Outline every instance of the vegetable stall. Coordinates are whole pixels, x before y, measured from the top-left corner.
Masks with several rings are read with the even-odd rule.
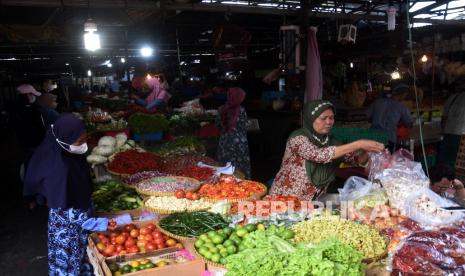
[[[106,231],[94,231],[89,238],[88,255],[96,275],[200,275],[204,273],[219,273],[223,275],[419,275],[432,273],[436,275],[465,275],[465,221],[462,213],[443,209],[457,205],[429,191],[429,181],[419,164],[409,159],[387,154],[372,155],[369,180],[351,177],[336,196],[331,197],[331,204],[322,198],[320,202],[309,202],[292,195],[268,196],[265,184],[240,177],[240,174],[223,174],[227,169],[215,160],[207,156],[202,140],[182,130],[185,126],[195,124],[193,119],[187,119],[183,115],[139,114],[129,116],[127,128],[131,131],[145,136],[137,144],[125,130],[100,137],[87,158],[90,165],[103,167],[107,172],[106,178],[97,178],[92,198],[95,206],[95,215],[109,219]],[[173,138],[151,141],[150,133],[171,130],[181,135]],[[130,216],[130,221],[119,223],[119,217]],[[91,120],[109,120],[95,115]]]

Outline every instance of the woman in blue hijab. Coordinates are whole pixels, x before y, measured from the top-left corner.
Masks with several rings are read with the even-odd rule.
[[[72,115],[68,114],[59,117],[55,123],[50,126],[41,145],[37,148],[31,160],[25,179],[25,189],[28,194],[37,194],[45,198],[49,211],[48,236],[48,253],[49,275],[80,275],[85,253],[87,234],[81,226],[88,218],[88,214],[91,204],[91,185],[89,168],[84,155],[87,150],[85,125],[77,118]]]

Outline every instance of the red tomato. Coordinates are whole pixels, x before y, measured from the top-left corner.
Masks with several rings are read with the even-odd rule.
[[[142,235],[142,234],[138,236],[137,239],[140,240],[145,240],[145,235]]]
[[[148,228],[144,227],[140,229],[140,233],[141,235],[145,235],[151,233],[151,232]]]
[[[192,200],[193,198],[193,193],[191,192],[187,192],[185,198],[189,200]]]
[[[126,248],[133,246],[137,243],[136,242],[132,237],[130,237],[126,240],[125,244]]]
[[[105,245],[109,244],[110,240],[109,242],[109,239],[104,236],[101,238],[100,239],[101,243],[105,244]]]
[[[162,233],[158,231],[154,231],[152,234],[154,238],[155,239],[159,238],[163,238],[163,234]]]
[[[130,253],[137,253],[139,250],[137,246],[133,246],[129,248],[127,248],[127,252]]]
[[[130,230],[130,236],[134,238],[137,238],[139,235],[139,230],[137,229],[134,229]]]
[[[166,245],[163,243],[159,244],[157,244],[158,249],[162,249],[166,248]]]
[[[136,245],[138,246],[136,247],[145,247],[147,243],[147,241],[143,240],[138,240]]]
[[[130,236],[129,233],[130,232],[122,232],[122,234],[120,234],[127,238]]]
[[[107,246],[104,250],[104,254],[107,256],[111,256],[115,253],[115,249],[116,249],[114,245],[111,245]]]
[[[116,237],[115,238],[119,235],[117,232],[113,232],[110,234],[110,238]]]
[[[175,194],[176,198],[181,199],[186,197],[186,195],[184,191],[180,189],[179,189],[177,190],[176,190]]]
[[[157,246],[152,242],[148,242],[146,246],[146,250],[150,252],[151,251],[155,251],[157,248]]]
[[[124,246],[119,244],[120,245],[117,245],[115,250],[117,253],[124,249]]]
[[[146,234],[144,238],[146,241],[150,241],[154,239],[153,238],[151,234],[147,234],[147,236]]]
[[[106,238],[106,236],[102,234],[98,234],[98,238],[101,242],[101,240]]]
[[[117,254],[119,255],[123,255],[127,254],[127,251],[126,250],[122,250]]]
[[[124,226],[124,231],[128,232],[132,232],[130,231],[136,228],[134,224],[128,224]]]
[[[146,225],[144,226],[152,231],[153,231],[157,228],[156,227],[153,223],[149,223]]]
[[[200,198],[200,197],[197,193],[193,193],[192,198],[192,200],[199,200]]]
[[[127,238],[125,236],[121,235],[120,235],[116,237],[116,243],[122,245],[120,244],[124,244]]]
[[[165,240],[165,239],[161,237],[159,238],[157,238],[154,240],[157,245],[160,246],[162,243],[164,246]]]

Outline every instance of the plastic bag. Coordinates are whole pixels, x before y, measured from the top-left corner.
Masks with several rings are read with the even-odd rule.
[[[341,201],[352,201],[368,194],[372,188],[372,183],[366,179],[360,177],[354,176],[352,176],[347,179],[342,189],[338,189],[340,200]]]
[[[358,209],[367,208],[373,208],[376,206],[387,204],[389,199],[385,191],[380,187],[379,187],[375,184],[373,184],[371,189],[369,193],[365,195],[354,200],[354,207]]]
[[[400,149],[391,155],[387,149],[380,153],[369,153],[370,162],[369,169],[369,175],[368,180],[373,181],[379,177],[385,169],[391,168],[397,165],[401,165],[412,169],[416,166],[414,161],[414,156],[408,151],[404,149]]]
[[[415,192],[408,197],[405,201],[405,209],[407,212],[407,216],[423,225],[430,226],[445,225],[454,223],[464,218],[463,212],[454,212],[443,209],[439,207],[445,207],[458,206],[455,203],[438,195],[429,189],[425,188]]]

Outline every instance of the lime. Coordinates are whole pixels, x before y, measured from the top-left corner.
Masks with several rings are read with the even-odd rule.
[[[226,258],[224,257],[220,259],[220,263],[224,265],[227,263]]]
[[[221,235],[225,234],[223,229],[219,229],[221,230],[217,230],[216,232]]]
[[[258,224],[257,226],[257,230],[265,230],[265,226],[262,224]]]
[[[210,239],[211,238],[217,235],[218,234],[214,231],[211,231],[207,233],[207,235]]]
[[[131,267],[135,268],[139,267],[140,263],[137,261],[133,261],[130,263]]]
[[[213,254],[211,258],[212,261],[218,263],[220,261],[221,257],[221,255],[217,253],[215,254]]]
[[[146,269],[146,265],[144,264],[140,264],[138,268],[141,270],[145,270]]]
[[[209,252],[209,248],[203,247],[202,247],[197,251],[203,256],[207,253],[205,252]]]
[[[200,239],[204,241],[208,238],[207,234],[202,234],[199,236],[199,240]]]
[[[249,232],[245,229],[240,229],[236,231],[237,236],[240,237],[245,237],[248,233]]]
[[[212,243],[205,243],[204,246],[210,249],[210,248],[217,247]]]
[[[123,266],[122,271],[123,273],[127,273],[131,272],[132,267],[131,266],[127,264],[128,265]]]
[[[211,253],[213,252],[208,251],[203,255],[206,259],[210,260],[213,254]]]
[[[214,236],[212,238],[213,243],[216,244],[221,244],[223,241],[224,240],[223,237],[222,237],[218,235]]]
[[[232,245],[234,245],[234,242],[232,240],[229,239],[227,240],[222,244],[226,247]]]
[[[286,239],[292,239],[294,237],[294,233],[293,231],[289,229],[286,229],[280,234],[281,238]]]
[[[225,248],[225,246],[221,244],[217,244],[219,245],[216,245],[216,248],[220,249],[220,250]]]
[[[238,237],[233,238],[235,239],[231,239],[234,241],[235,245],[238,245],[242,242],[240,238]]]
[[[115,272],[119,270],[119,266],[115,263],[110,263],[109,266],[109,268],[111,272]]]
[[[220,250],[219,249],[215,247],[211,247],[209,251],[213,253],[218,253]]]
[[[228,227],[223,229],[222,229],[224,234],[229,236],[232,232],[233,230],[233,229]]]
[[[136,268],[132,267],[130,272],[133,272],[131,273],[139,271],[138,268]]]
[[[122,272],[120,271],[115,271],[113,274],[113,276],[121,276],[122,274]]]
[[[221,249],[220,252],[219,252],[222,257],[225,257],[229,255],[228,251],[226,250],[228,249]]]
[[[196,248],[200,248],[205,242],[203,240],[199,239],[198,238],[195,242],[195,246]]]
[[[233,245],[231,245],[226,248],[228,253],[231,254],[233,254],[237,252],[237,248]]]
[[[256,230],[256,225],[254,224],[247,224],[245,227],[245,228],[248,232],[252,232]]]
[[[235,230],[238,230],[243,228],[243,226],[239,224],[238,223],[235,227]]]
[[[229,238],[230,239],[238,238],[237,233],[235,233],[235,232],[231,234]]]
[[[156,265],[150,262],[145,265],[146,269],[154,268],[155,266]]]
[[[204,241],[203,239],[204,243],[212,243],[212,240],[211,239],[207,237],[206,239],[205,237]]]

